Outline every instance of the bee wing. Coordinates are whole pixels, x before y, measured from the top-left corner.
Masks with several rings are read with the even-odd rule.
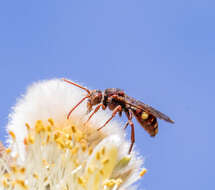
[[[174,123],[174,121],[172,120],[166,115],[152,107],[148,105],[143,103],[143,102],[136,100],[134,98],[127,96],[126,99],[126,104],[130,105],[130,106],[144,111],[149,114],[152,114],[153,116],[166,121],[172,123]]]

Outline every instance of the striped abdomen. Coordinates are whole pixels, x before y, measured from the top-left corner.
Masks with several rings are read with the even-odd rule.
[[[158,133],[158,123],[156,117],[151,114],[149,114],[143,111],[144,110],[136,109],[132,109],[133,112],[136,118],[141,125],[150,135],[151,136],[153,137],[154,136]]]

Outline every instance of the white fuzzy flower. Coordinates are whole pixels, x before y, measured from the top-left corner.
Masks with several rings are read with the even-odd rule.
[[[8,148],[0,147],[0,189],[5,189],[16,190],[20,189],[43,190],[121,190],[132,189],[131,185],[139,179],[144,174],[146,170],[141,168],[142,160],[136,156],[135,151],[128,155],[129,142],[126,142],[124,131],[117,122],[113,121],[108,124],[103,130],[96,131],[111,116],[105,111],[99,111],[85,126],[84,124],[89,116],[86,113],[86,102],[82,103],[72,114],[69,120],[66,119],[67,113],[85,96],[85,92],[78,88],[57,79],[36,83],[29,88],[26,95],[21,98],[13,109],[13,113],[10,116],[10,121],[7,128],[10,135]]]

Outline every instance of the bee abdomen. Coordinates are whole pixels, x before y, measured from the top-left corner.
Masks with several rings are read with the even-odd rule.
[[[156,117],[152,116],[154,115],[149,115],[149,116],[145,121],[144,119],[143,126],[145,129],[150,135],[151,136],[153,137],[154,136],[158,133],[158,123]]]
[[[135,116],[138,121],[141,125],[150,135],[150,136],[154,137],[158,132],[158,125],[157,118],[151,114],[149,114],[141,110],[142,111],[138,110],[133,110]]]

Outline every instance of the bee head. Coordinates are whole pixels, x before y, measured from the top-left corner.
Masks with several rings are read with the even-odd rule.
[[[100,103],[101,103],[102,99],[102,91],[100,90],[92,90],[90,94],[90,98],[91,102],[92,105],[96,105]]]
[[[103,95],[101,90],[92,90],[90,93],[90,97],[89,97],[87,105],[88,107],[88,111],[91,111],[92,107],[93,106],[98,104],[101,103]]]

